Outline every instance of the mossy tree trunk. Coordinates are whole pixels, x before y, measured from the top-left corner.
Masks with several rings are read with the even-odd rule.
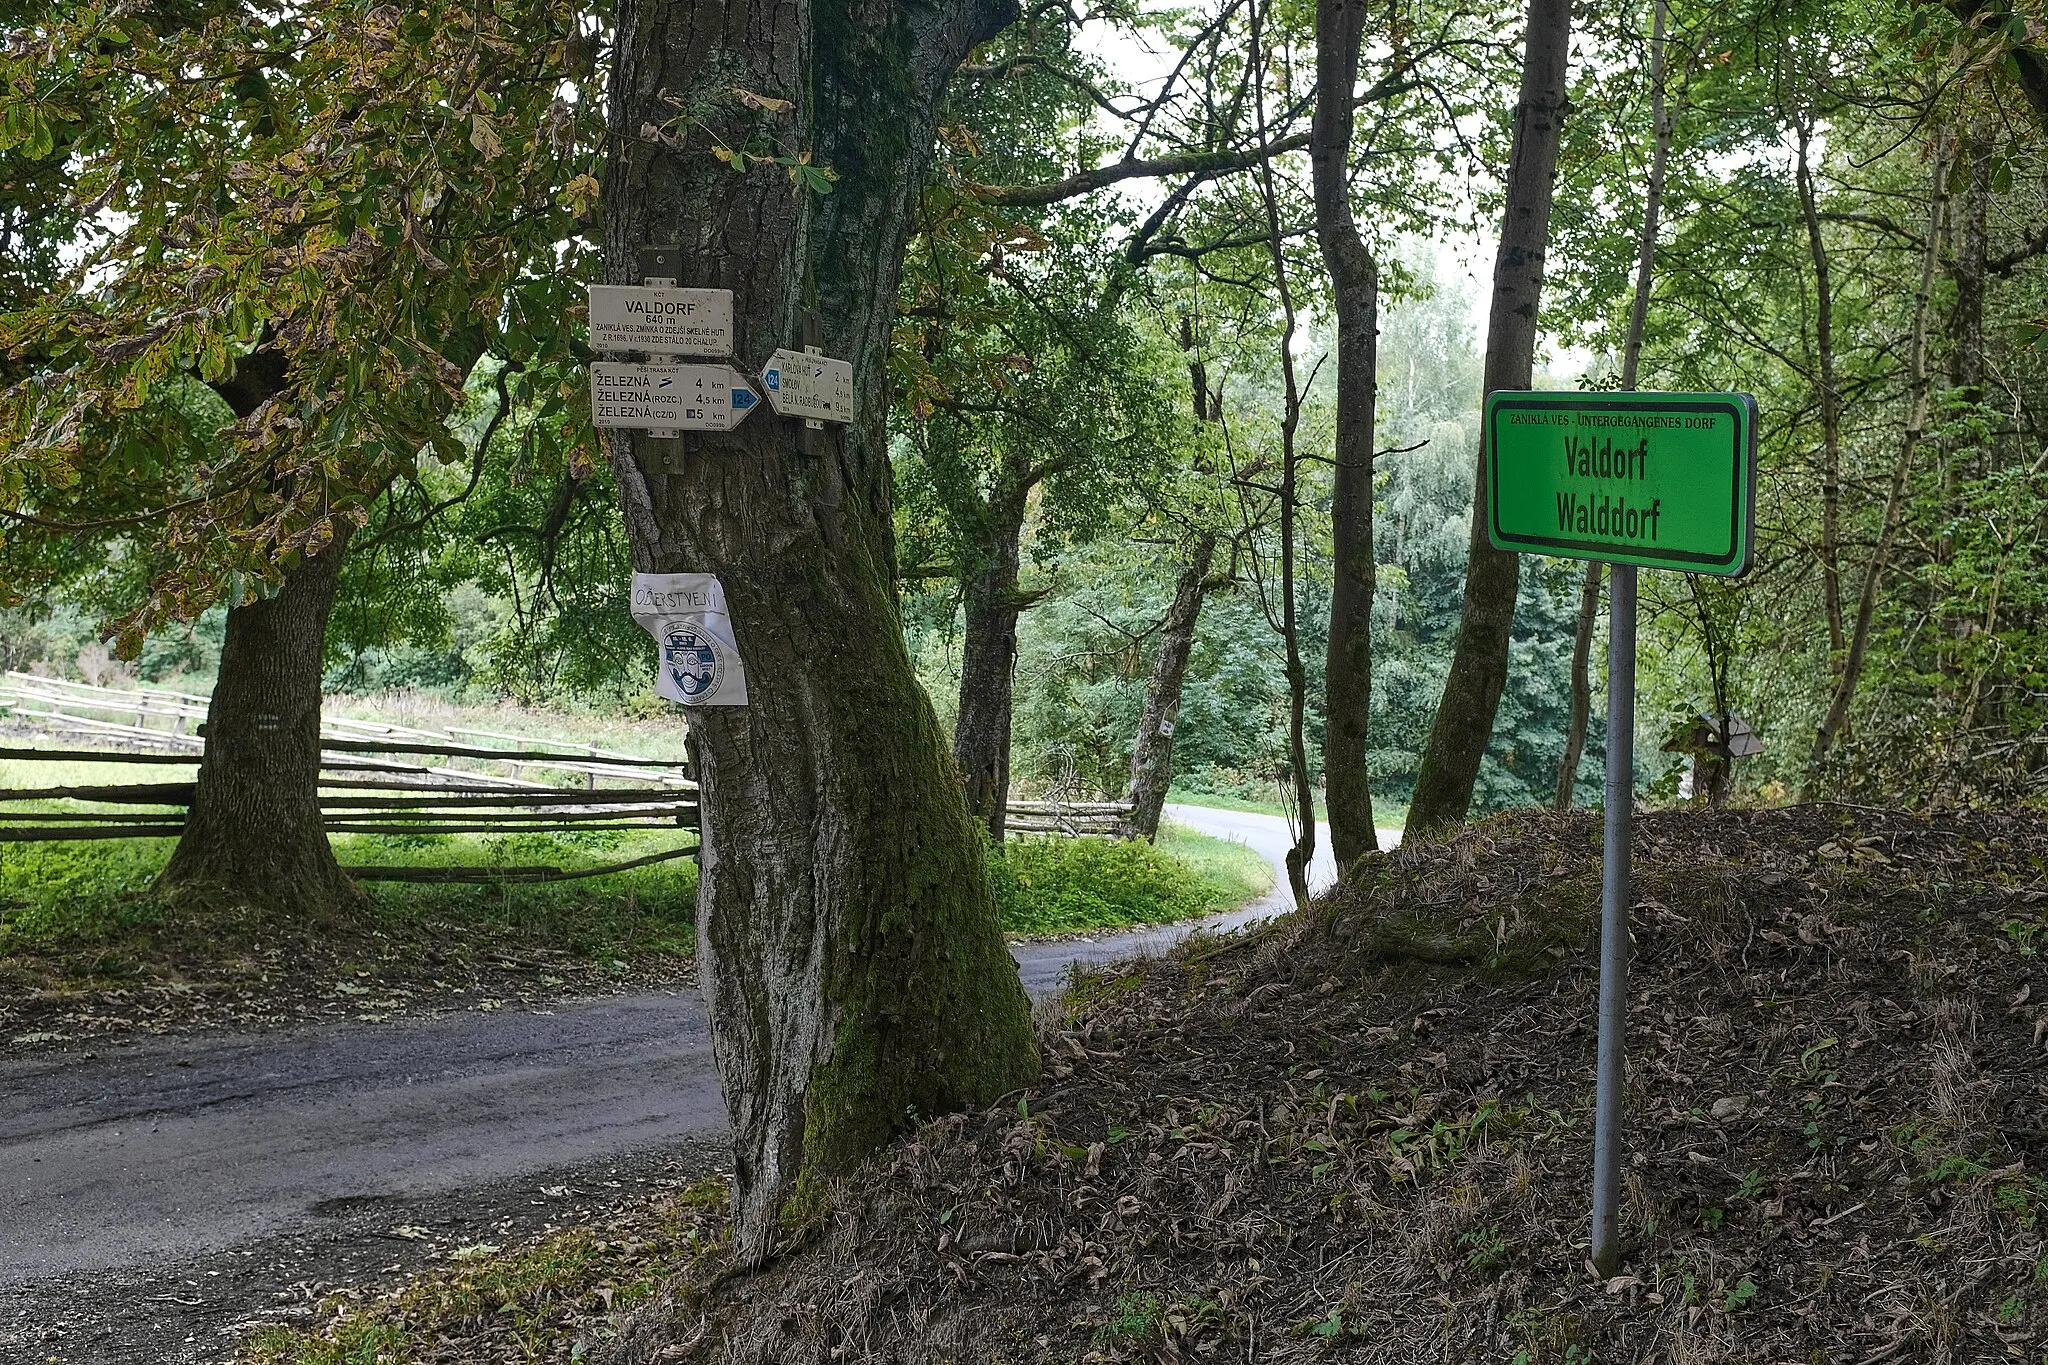
[[[816,313],[824,351],[854,365],[855,422],[813,433],[764,409],[733,433],[685,437],[679,453],[635,434],[610,445],[639,569],[718,574],[747,672],[749,704],[691,714],[704,820],[698,919],[700,970],[736,1148],[736,1248],[742,1265],[766,1260],[782,1222],[810,1211],[815,1177],[847,1171],[907,1124],[995,1098],[1038,1074],[1027,1003],[1003,940],[982,851],[935,716],[911,669],[896,609],[884,367],[914,194],[927,170],[940,96],[957,65],[1014,14],[995,0],[884,4],[820,0],[620,0],[617,20],[604,207],[608,277],[632,282],[638,248],[680,243],[682,285],[734,290],[737,363],[756,369],[773,347],[798,344],[805,313]],[[725,148],[781,149],[837,176],[829,194],[809,190],[767,161],[740,172],[712,155],[714,135]]]
[[[276,596],[229,610],[219,671],[208,709],[205,748],[185,829],[156,886],[165,896],[217,911],[247,910],[264,918],[314,925],[343,919],[360,904],[360,893],[339,866],[323,827],[318,796],[324,638],[347,543],[344,535],[291,569]]]
[[[1500,246],[1497,254],[1483,371],[1483,392],[1527,389],[1531,383],[1550,214],[1561,131],[1568,107],[1566,82],[1571,18],[1570,0],[1529,0],[1520,90],[1516,104]],[[1464,596],[1452,663],[1420,761],[1407,827],[1410,834],[1426,834],[1464,821],[1504,688],[1519,582],[1519,556],[1491,546],[1484,512],[1488,491],[1483,454],[1477,470]]]

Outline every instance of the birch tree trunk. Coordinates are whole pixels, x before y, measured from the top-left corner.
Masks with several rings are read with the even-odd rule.
[[[1496,261],[1483,380],[1484,393],[1529,388],[1532,378],[1547,237],[1561,129],[1568,109],[1566,86],[1571,14],[1570,0],[1529,0],[1520,93],[1516,107],[1501,242]],[[1518,586],[1519,556],[1493,548],[1486,535],[1487,483],[1483,456],[1478,464],[1461,622],[1450,671],[1421,759],[1407,827],[1410,834],[1426,834],[1464,821],[1504,687]]]
[[[1376,579],[1373,540],[1373,492],[1378,298],[1376,262],[1357,228],[1349,198],[1349,159],[1353,130],[1353,101],[1366,13],[1364,0],[1316,0],[1317,95],[1310,140],[1316,230],[1322,257],[1331,279],[1336,319],[1336,424],[1331,515],[1333,583],[1325,682],[1326,724],[1323,767],[1333,854],[1341,878],[1357,857],[1377,849],[1368,764],[1372,655],[1371,622]]]
[[[935,716],[910,667],[896,606],[884,367],[914,195],[928,166],[939,102],[952,71],[1015,14],[1005,0],[619,0],[604,203],[608,278],[630,283],[638,248],[679,243],[681,285],[733,289],[738,364],[757,368],[772,348],[795,344],[805,312],[818,315],[824,351],[854,365],[855,421],[803,438],[801,423],[761,411],[732,433],[687,437],[677,458],[635,433],[610,443],[638,568],[718,574],[747,672],[749,704],[693,712],[690,729],[702,780],[703,843],[698,912],[700,971],[736,1149],[736,1257],[757,1266],[773,1253],[779,1226],[817,1213],[816,1177],[849,1169],[902,1128],[935,1114],[987,1102],[1038,1074],[1026,1000],[1005,946],[981,848]],[[838,177],[825,195],[801,186],[784,167],[757,161],[742,173],[713,155],[714,135],[725,149],[780,149]]]

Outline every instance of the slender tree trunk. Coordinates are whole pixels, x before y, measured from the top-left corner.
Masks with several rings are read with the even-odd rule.
[[[1365,0],[1316,0],[1317,95],[1310,144],[1317,237],[1331,279],[1336,318],[1336,424],[1331,515],[1333,583],[1325,685],[1326,728],[1323,767],[1333,853],[1341,877],[1356,858],[1377,848],[1368,763],[1372,652],[1371,626],[1375,584],[1373,494],[1376,386],[1377,266],[1355,223],[1349,199],[1349,159],[1353,130],[1352,106],[1366,13]]]
[[[1621,390],[1636,390],[1654,272],[1655,256],[1673,126],[1666,100],[1666,40],[1667,8],[1664,0],[1655,0],[1653,24],[1651,74],[1653,153],[1647,184],[1630,321],[1623,352]],[[1571,666],[1572,692],[1565,749],[1560,759],[1554,806],[1559,812],[1570,809],[1590,718],[1590,655],[1601,593],[1603,564],[1589,560],[1583,571]]]
[[[953,756],[963,782],[969,813],[987,829],[998,847],[1004,838],[1010,775],[1011,737],[1018,621],[1022,604],[1018,592],[1024,499],[1021,493],[992,500],[983,551],[983,564],[965,586],[965,636]]]
[[[1571,696],[1565,747],[1558,768],[1554,808],[1559,811],[1569,810],[1573,804],[1577,772],[1582,758],[1590,720],[1590,659],[1602,594],[1603,566],[1600,561],[1588,561],[1583,570],[1570,667]]]
[[[1928,319],[1944,234],[1950,158],[1947,131],[1938,132],[1933,158],[1927,226],[1909,333],[1907,420],[1892,470],[1878,538],[1865,569],[1855,617],[1841,671],[1817,732],[1805,780],[1805,796],[1816,796],[1827,758],[1845,725],[1865,661],[1880,585],[1903,514],[1904,497],[1914,455],[1922,439],[1929,415]]]
[[[1154,839],[1172,778],[1173,738],[1189,659],[1219,535],[1207,530],[1198,536],[1176,580],[1175,592],[1161,627],[1159,644],[1134,745],[1128,797],[1132,807],[1123,831],[1126,838]]]
[[[1547,235],[1560,136],[1568,105],[1566,86],[1571,14],[1570,0],[1529,0],[1520,92],[1514,114],[1514,131],[1484,366],[1484,391],[1528,389],[1532,379]],[[1488,490],[1483,457],[1478,463],[1462,614],[1452,664],[1421,760],[1407,827],[1411,834],[1427,834],[1465,819],[1505,682],[1518,586],[1519,560],[1515,554],[1494,549],[1487,538],[1485,509]]]
[[[1007,0],[917,0],[861,7],[827,0],[621,0],[617,12],[604,209],[608,278],[632,282],[637,248],[680,242],[680,284],[733,289],[737,362],[757,367],[772,348],[798,344],[804,312],[818,315],[824,351],[853,364],[855,421],[804,437],[802,423],[763,410],[733,432],[689,436],[680,457],[640,434],[613,438],[611,453],[639,569],[717,573],[747,671],[749,704],[696,710],[689,725],[702,783],[703,840],[698,911],[700,972],[735,1142],[737,1260],[757,1266],[772,1254],[779,1227],[819,1212],[817,1177],[848,1170],[905,1126],[1027,1085],[1039,1071],[1026,1000],[1004,942],[981,847],[935,715],[910,666],[896,606],[884,367],[914,196],[929,164],[939,102],[953,70],[1016,13]],[[794,146],[839,177],[828,195],[811,192],[766,161],[741,174],[710,154],[714,135],[727,147]],[[694,115],[661,140],[680,106]]]
[[[1207,581],[1219,536],[1215,530],[1200,531],[1176,580],[1175,593],[1161,627],[1160,641],[1134,742],[1127,799],[1133,807],[1121,830],[1123,837],[1154,840],[1173,775],[1173,742],[1187,666],[1205,598],[1212,585]],[[1180,343],[1187,355],[1193,415],[1198,423],[1222,421],[1221,392],[1211,390],[1190,314],[1183,312],[1180,318]]]
[[[245,908],[310,924],[331,922],[358,908],[362,897],[339,866],[323,828],[318,798],[323,645],[347,539],[345,534],[289,571],[277,596],[229,610],[218,677],[209,703],[205,749],[186,826],[157,886],[173,899],[219,910]]]
[[[1822,232],[1815,186],[1809,159],[1811,125],[1802,118],[1797,127],[1796,177],[1816,286],[1815,338],[1822,434],[1822,513],[1821,556],[1822,582],[1829,643],[1831,676],[1839,671],[1845,646],[1845,637],[1840,565],[1841,414],[1833,336],[1832,265]]]
[[[1296,583],[1299,451],[1296,443],[1302,402],[1291,346],[1296,334],[1297,316],[1285,257],[1277,191],[1271,158],[1259,165],[1275,291],[1284,317],[1278,348],[1284,386],[1281,471],[1278,495],[1280,554],[1280,626],[1289,699],[1288,744],[1291,794],[1299,824],[1284,863],[1297,909],[1306,911],[1309,899],[1308,872],[1313,862],[1317,833],[1317,818],[1306,750],[1306,674],[1300,647]],[[1255,5],[1252,14],[1252,57],[1259,138],[1265,139],[1263,10]]]

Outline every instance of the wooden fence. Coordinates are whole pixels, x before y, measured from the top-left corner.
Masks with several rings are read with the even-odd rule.
[[[337,717],[322,718],[320,801],[323,826],[329,834],[410,835],[552,833],[698,829],[697,790],[685,764],[475,728],[436,731]],[[0,761],[192,766],[203,756],[206,698],[168,690],[103,688],[9,671],[0,684],[0,717],[22,728],[121,747],[72,748],[36,743],[0,747]],[[173,837],[181,833],[196,783],[187,781],[0,787],[0,843]],[[529,882],[595,876],[696,853],[695,841],[671,851],[599,868],[570,870],[542,867],[350,867],[351,875],[363,880]],[[1007,825],[1012,831],[1078,835],[1115,833],[1130,808],[1124,803],[1073,802],[1056,799],[1011,801]],[[62,801],[72,809],[19,809]]]

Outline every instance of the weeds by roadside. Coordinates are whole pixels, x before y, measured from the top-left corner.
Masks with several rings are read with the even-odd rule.
[[[1107,839],[1030,836],[1009,840],[990,865],[1006,933],[1013,935],[1046,935],[1184,920],[1238,907],[1267,890],[1272,882],[1271,866],[1249,847],[1170,826],[1163,827],[1156,845]]]
[[[693,1269],[718,1256],[725,1244],[726,1184],[713,1178],[652,1199],[622,1201],[598,1223],[550,1233],[508,1249],[485,1241],[451,1248],[392,1294],[371,1298],[343,1291],[318,1304],[309,1323],[258,1327],[244,1345],[242,1359],[250,1365],[359,1365],[384,1361],[418,1365],[452,1365],[477,1361],[584,1360],[609,1317],[650,1297],[678,1268]]]

